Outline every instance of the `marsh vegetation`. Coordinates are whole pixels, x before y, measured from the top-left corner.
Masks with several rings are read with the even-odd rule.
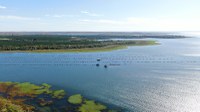
[[[21,83],[17,82],[0,82],[0,111],[3,112],[70,112],[112,112],[104,105],[96,102],[92,100],[89,100],[85,98],[81,95],[80,94],[72,95],[67,95],[67,93],[63,90],[53,90],[49,84],[44,83],[40,85],[36,85],[28,82]]]

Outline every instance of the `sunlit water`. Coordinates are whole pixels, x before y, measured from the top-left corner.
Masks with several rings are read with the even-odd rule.
[[[141,47],[129,47],[128,49],[109,52],[95,53],[45,53],[41,54],[37,53],[0,53],[0,77],[1,81],[9,81],[32,82],[38,84],[45,82],[51,84],[55,87],[59,88],[63,88],[72,93],[80,93],[89,98],[98,100],[98,101],[112,105],[121,107],[125,109],[124,111],[129,111],[142,112],[146,111],[159,112],[200,112],[200,38],[189,38],[187,39],[158,39],[161,45]],[[101,67],[96,67],[97,63],[99,63]],[[97,62],[97,57],[102,60]],[[104,68],[104,65],[108,65],[108,68]]]

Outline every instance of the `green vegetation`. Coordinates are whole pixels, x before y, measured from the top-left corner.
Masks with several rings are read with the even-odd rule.
[[[43,94],[47,94],[54,93],[54,91],[50,90],[49,86],[45,85],[37,86],[39,85],[32,84],[28,82],[21,83],[15,82],[16,83],[12,82],[8,82],[4,83],[5,82],[0,82],[0,92],[6,92],[8,96],[9,95],[10,97],[23,96],[32,97],[36,97],[38,95]]]
[[[57,90],[52,92],[52,97],[55,98],[60,99],[64,98],[65,94],[66,94],[64,90]]]
[[[18,82],[0,82],[0,112],[51,112],[69,112],[67,111],[74,112],[108,112],[112,111],[106,108],[106,106],[101,104],[94,101],[85,99],[82,95],[78,94],[70,96],[67,96],[65,91],[63,90],[53,90],[51,89],[51,85],[45,83],[40,85],[36,85],[29,82],[20,83]],[[68,99],[68,102],[65,100]]]
[[[84,100],[84,105],[83,103],[79,109],[80,112],[101,112],[101,111],[106,109],[107,107],[98,103],[96,103],[93,101],[86,100],[85,102]]]
[[[7,99],[0,97],[0,112],[28,112],[29,108],[30,110],[34,108],[33,107],[23,104],[17,104],[16,101]]]
[[[68,102],[72,104],[81,104],[82,102],[82,96],[79,94],[71,96],[68,98]]]
[[[125,48],[128,46],[136,46],[153,45],[157,44],[156,41],[150,40],[102,40],[100,41],[99,39],[95,38],[90,38],[82,37],[84,38],[77,37],[73,37],[58,35],[29,35],[19,36],[15,35],[17,36],[0,36],[0,51],[22,51],[41,52],[88,52],[103,51],[107,51]]]

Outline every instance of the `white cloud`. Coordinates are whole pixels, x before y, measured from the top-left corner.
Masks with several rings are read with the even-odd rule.
[[[114,28],[122,30],[135,31],[175,31],[198,30],[200,29],[200,22],[199,20],[200,18],[198,18],[192,19],[194,18],[186,19],[182,19],[176,18],[172,19],[166,18],[139,18],[132,17],[121,20],[101,19],[92,19],[80,20],[80,22],[91,25],[96,25],[101,26],[107,29],[104,30],[111,28]]]
[[[81,11],[81,13],[86,15],[89,16],[95,17],[99,17],[104,16],[100,14],[92,13],[88,11]]]
[[[7,15],[0,15],[0,20],[40,20],[40,18],[36,18],[26,17],[21,16]]]
[[[79,21],[82,22],[89,23],[93,23],[100,24],[98,23],[103,24],[108,24],[119,25],[124,23],[122,21],[110,20],[102,19],[94,20],[88,19],[84,19]]]
[[[60,18],[67,16],[65,15],[50,15],[48,14],[44,16],[49,17]]]
[[[174,30],[172,31],[180,30],[178,31],[185,30],[196,30],[200,29],[200,22],[199,20],[200,18],[188,18],[186,19],[182,18],[128,18],[127,21],[127,23],[145,28],[152,28],[152,30],[167,30],[169,31]]]
[[[6,9],[7,7],[0,5],[0,9]]]
[[[87,11],[81,11],[81,13],[86,14],[90,13]]]
[[[47,14],[44,16],[49,17],[57,18],[70,17],[78,17],[78,15],[69,15],[59,14],[51,15]]]

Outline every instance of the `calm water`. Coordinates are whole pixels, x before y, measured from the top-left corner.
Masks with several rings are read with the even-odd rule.
[[[37,53],[0,53],[0,71],[1,81],[18,81],[22,82],[27,81],[39,84],[45,82],[53,85],[54,87],[63,88],[74,93],[80,93],[89,98],[93,98],[99,101],[124,108],[127,111],[145,112],[143,111],[164,112],[200,112],[200,38],[190,38],[188,39],[177,39],[167,40],[161,39],[157,40],[163,45],[140,47],[130,47],[124,50],[119,50],[111,52],[93,53],[45,53],[41,54]],[[98,57],[102,60],[99,63],[101,67],[96,67]],[[102,66],[108,65],[107,70]]]

